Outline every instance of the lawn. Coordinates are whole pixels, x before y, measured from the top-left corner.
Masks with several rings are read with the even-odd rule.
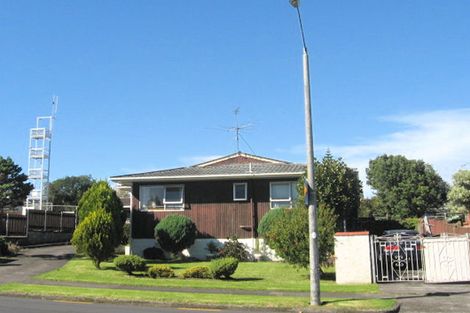
[[[297,269],[287,264],[278,262],[241,262],[232,280],[192,279],[181,279],[177,278],[167,279],[154,279],[146,277],[144,273],[136,273],[136,275],[128,275],[115,269],[113,263],[107,262],[102,263],[101,270],[95,269],[90,260],[85,258],[74,258],[61,268],[38,276],[37,278],[49,280],[86,282],[135,286],[148,286],[198,288],[254,290],[281,291],[309,291],[309,282],[307,269]],[[351,285],[337,285],[331,277],[335,276],[327,272],[326,278],[321,281],[321,291],[326,292],[340,292],[373,293],[378,292],[378,286],[373,284]],[[197,265],[207,265],[209,262],[188,262],[186,263],[169,263],[178,276],[185,268]]]
[[[172,292],[164,292],[133,290],[124,290],[55,286],[50,286],[26,284],[13,283],[11,284],[0,285],[0,294],[9,294],[48,297],[57,297],[70,300],[91,301],[124,301],[136,303],[157,303],[187,305],[223,306],[240,307],[285,308],[289,309],[307,307],[308,303],[308,297],[290,297],[268,296],[240,295],[235,296],[228,294],[204,294]],[[385,310],[393,308],[396,303],[394,300],[386,299],[323,299],[324,303],[323,308],[339,309],[380,310]]]

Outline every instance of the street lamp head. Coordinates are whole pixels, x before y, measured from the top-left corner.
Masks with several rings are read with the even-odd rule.
[[[290,0],[290,4],[295,8],[298,8],[299,2],[299,0]]]

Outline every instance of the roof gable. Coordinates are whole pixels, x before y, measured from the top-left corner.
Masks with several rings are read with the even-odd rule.
[[[192,166],[199,167],[206,167],[219,166],[235,164],[259,163],[283,164],[289,164],[289,162],[263,157],[245,153],[240,152],[212,160],[198,164]]]

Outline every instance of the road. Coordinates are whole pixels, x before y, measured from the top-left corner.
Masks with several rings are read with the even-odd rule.
[[[457,313],[470,312],[470,283],[440,284],[427,284],[419,282],[416,283],[410,282],[398,283],[380,284],[380,288],[387,296],[397,299],[401,306],[400,313],[446,313],[455,312]]]
[[[120,305],[91,303],[87,302],[56,301],[50,300],[25,298],[9,297],[0,296],[0,313],[57,313],[61,312],[74,313],[130,313],[183,313],[206,312],[235,313],[245,313],[250,311],[246,309],[234,310],[202,308],[166,307],[130,305],[118,304]],[[257,313],[272,313],[272,311],[264,311],[256,310]]]

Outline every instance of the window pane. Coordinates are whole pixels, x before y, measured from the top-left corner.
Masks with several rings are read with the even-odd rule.
[[[291,206],[291,202],[289,201],[274,201],[272,202],[271,203],[271,208],[290,208]]]
[[[234,184],[235,193],[234,195],[234,199],[245,199],[247,198],[246,191],[246,184]]]
[[[290,183],[272,183],[271,186],[271,199],[278,199],[285,200],[289,199],[290,201]]]
[[[179,187],[166,187],[166,195],[165,202],[168,203],[172,202],[173,203],[180,203],[182,202],[183,194],[183,188],[178,186]]]
[[[297,187],[297,183],[296,182],[292,182],[291,185],[291,190],[292,200],[295,201],[298,197]]]
[[[154,208],[163,206],[163,197],[164,191],[162,186],[142,186],[141,189],[141,196],[140,194],[142,208],[148,209],[149,208]]]

